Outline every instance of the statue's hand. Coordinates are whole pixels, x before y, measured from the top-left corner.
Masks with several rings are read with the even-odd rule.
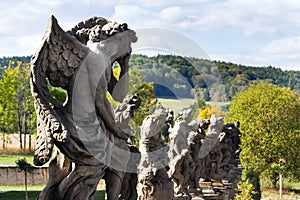
[[[127,140],[128,139],[130,135],[127,133],[123,131],[119,128],[118,127],[118,131],[114,132],[113,131],[114,136],[124,140]]]

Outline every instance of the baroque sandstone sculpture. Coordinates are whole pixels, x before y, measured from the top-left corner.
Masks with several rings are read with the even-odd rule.
[[[141,153],[141,157],[140,164],[138,170],[139,189],[138,192],[138,200],[166,200],[164,199],[172,200],[174,195],[173,188],[173,184],[167,173],[166,167],[168,166],[168,154],[169,146],[163,141],[161,136],[161,132],[165,124],[168,120],[168,114],[165,110],[157,108],[154,113],[146,117],[143,121],[141,128],[141,136],[139,144],[139,149]]]
[[[195,169],[194,163],[190,153],[190,148],[188,139],[190,134],[194,134],[191,133],[198,130],[190,123],[192,119],[192,109],[185,109],[181,111],[181,112],[172,129],[170,136],[170,149],[169,153],[170,163],[170,168],[169,173],[174,183],[174,189],[175,199],[192,199],[188,191],[188,184],[189,180]]]
[[[42,165],[49,161],[52,154],[52,159],[49,165],[49,182],[37,199],[78,199],[82,200],[94,199],[96,187],[108,166],[114,168],[110,164],[112,149],[116,140],[127,140],[129,133],[121,128],[115,119],[112,108],[106,96],[106,91],[110,92],[115,100],[122,102],[128,90],[128,63],[131,51],[131,43],[136,42],[135,32],[129,29],[126,24],[117,24],[100,17],[94,17],[78,24],[70,31],[66,32],[60,28],[55,17],[51,15],[42,45],[32,58],[31,67],[31,85],[37,116],[37,138],[34,159],[35,165]],[[61,87],[67,91],[67,100],[63,105],[52,97],[48,88],[48,83],[55,87]],[[112,75],[112,64],[116,61],[121,65],[121,72],[119,81]]]
[[[137,177],[133,179],[133,175],[136,174],[137,167],[140,157],[139,152],[131,153],[131,150],[127,143],[127,141],[121,138],[115,137],[114,140],[114,148],[112,148],[112,153],[111,158],[110,165],[105,171],[104,177],[106,185],[107,199],[134,199],[137,195],[136,187],[137,181]],[[141,100],[138,95],[132,95],[132,96],[125,98],[122,104],[119,104],[114,111],[115,119],[121,130],[125,132],[129,135],[131,134],[131,129],[129,125],[129,121],[134,117],[134,112],[140,105]],[[125,176],[131,178],[123,180]]]

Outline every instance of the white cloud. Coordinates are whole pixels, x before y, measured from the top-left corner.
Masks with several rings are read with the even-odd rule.
[[[294,36],[296,37],[282,38],[284,39],[275,40],[268,44],[262,47],[259,51],[264,54],[276,55],[285,54],[289,54],[300,53],[300,36]]]
[[[115,13],[112,17],[113,20],[121,22],[126,22],[130,24],[128,25],[141,26],[141,24],[148,26],[146,25],[151,26],[155,25],[156,21],[156,14],[146,9],[140,8],[142,7],[134,6],[121,5],[119,6],[115,6]]]
[[[43,5],[47,7],[51,7],[56,8],[61,6],[65,3],[69,3],[72,1],[64,0],[66,1],[56,0],[50,0],[52,1],[46,0],[40,0],[36,1],[30,0],[28,1],[26,1],[32,5],[37,3],[35,2],[38,2],[38,4]]]
[[[300,3],[293,0],[280,0],[276,1],[268,0],[253,0],[249,1],[235,0],[228,0],[215,4],[211,5],[198,19],[198,23],[203,29],[210,30],[223,30],[236,28],[237,29],[241,29],[244,34],[248,35],[252,35],[258,33],[265,33],[269,34],[280,33],[287,30],[282,30],[294,26],[299,26],[300,10]]]
[[[181,13],[184,13],[182,8],[181,8],[177,6],[175,7],[169,7],[163,10],[159,13],[159,17],[163,20],[170,22],[177,23],[181,21],[185,16]]]
[[[165,0],[139,0],[141,6],[146,7],[169,7],[170,5],[173,6],[183,6],[198,5],[204,3],[211,3],[221,1],[223,0],[187,0],[183,1]],[[137,3],[137,1],[132,1],[134,0],[128,2],[134,2],[136,5]]]
[[[121,5],[119,6],[115,6],[115,13],[112,17],[113,20],[123,22],[127,22],[131,27],[138,28],[142,28],[151,27],[171,29],[175,30],[180,31],[186,30],[194,28],[193,25],[195,19],[194,19],[197,13],[196,9],[176,6],[171,6],[160,10],[144,8],[145,7],[126,5]]]
[[[248,66],[252,66],[265,67],[269,66],[278,67],[284,70],[295,70],[299,71],[300,69],[299,58],[300,60],[300,53],[295,53],[291,55],[257,55],[248,54],[250,55],[238,54],[219,54],[209,55],[212,60],[224,61]]]
[[[62,1],[58,0],[12,0],[1,2],[0,7],[0,28],[0,56],[17,55],[27,55],[35,52],[45,31],[48,19],[51,14],[55,15],[63,29],[67,30],[80,21],[94,15],[102,16],[106,18],[120,22],[127,22],[130,28],[155,28],[175,31],[184,35],[188,35],[194,41],[205,44],[204,48],[213,53],[215,58],[221,58],[227,61],[257,65],[299,66],[300,38],[291,36],[299,35],[300,19],[300,2],[295,0],[253,0],[249,1],[237,0],[188,0],[184,1],[164,0],[142,0],[138,1],[128,0],[112,0],[108,1],[90,0],[75,1],[69,0]]]
[[[257,66],[274,66],[284,68],[282,69],[300,70],[300,36],[296,36],[298,37],[294,37],[284,38],[279,40],[275,40],[266,45],[262,46],[258,49],[254,51],[242,54],[236,54],[210,55],[211,58],[215,60],[219,60],[232,62],[246,65]]]
[[[276,1],[268,0],[253,0],[249,1],[237,0],[217,0],[213,1],[203,0],[199,1],[193,0],[184,3],[180,2],[176,3],[172,1],[150,1],[140,1],[139,5],[135,4],[136,5],[116,5],[115,10],[114,19],[127,19],[131,23],[140,26],[167,26],[173,28],[183,28],[186,30],[197,29],[200,31],[221,31],[233,30],[242,32],[247,36],[251,36],[257,34],[283,34],[289,31],[290,27],[300,26],[300,3],[293,0],[280,0]],[[147,6],[160,6],[160,9],[152,9]]]

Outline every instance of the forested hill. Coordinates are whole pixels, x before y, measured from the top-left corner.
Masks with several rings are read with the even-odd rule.
[[[238,92],[245,90],[250,84],[262,80],[267,80],[281,87],[288,87],[300,94],[300,71],[284,71],[279,68],[271,67],[254,67],[239,65],[232,63],[205,60],[196,58],[184,58],[179,56],[165,55],[160,55],[152,57],[149,57],[141,55],[132,55],[130,61],[130,67],[143,73],[148,81],[154,82],[156,96],[161,97],[190,97],[193,92],[204,101],[228,101]],[[16,66],[18,62],[30,62],[30,56],[22,57],[8,57],[0,58],[1,73],[6,66]],[[222,90],[222,82],[225,86],[225,94]]]
[[[153,80],[153,76],[162,76],[168,88],[172,88],[172,92],[171,92],[164,87],[158,86],[155,87],[156,96],[172,96],[173,93],[177,93],[188,97],[189,90],[181,76],[184,76],[192,87],[192,91],[201,99],[207,101],[228,101],[238,92],[245,90],[251,84],[263,80],[267,80],[276,85],[283,87],[288,87],[300,94],[300,71],[284,71],[279,68],[271,67],[252,67],[223,62],[206,60],[195,58],[183,58],[179,56],[163,55],[159,55],[154,57],[150,57],[138,55],[132,55],[129,66],[145,71],[146,77]],[[222,90],[222,82],[225,86],[225,94]],[[177,82],[172,81],[176,78]],[[169,85],[173,84],[173,88]],[[175,73],[177,71],[180,73]]]
[[[31,58],[30,56],[24,56],[18,57],[20,56],[16,56],[12,57],[4,57],[0,58],[0,65],[1,69],[10,65],[11,66],[15,66],[13,67],[17,66],[17,64],[18,62],[29,63]]]

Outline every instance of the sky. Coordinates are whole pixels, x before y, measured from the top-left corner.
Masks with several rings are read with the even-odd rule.
[[[92,16],[100,16],[110,20],[128,24],[129,28],[136,30],[139,40],[133,49],[137,53],[143,52],[154,53],[167,52],[187,56],[200,57],[252,66],[270,66],[279,67],[284,70],[300,70],[300,1],[296,0],[202,0],[186,0],[182,1],[166,0],[101,0],[83,0],[79,1],[69,0],[5,0],[0,3],[0,57],[7,56],[26,56],[34,54],[40,45],[50,16],[54,14],[63,30],[69,30],[79,22]]]

